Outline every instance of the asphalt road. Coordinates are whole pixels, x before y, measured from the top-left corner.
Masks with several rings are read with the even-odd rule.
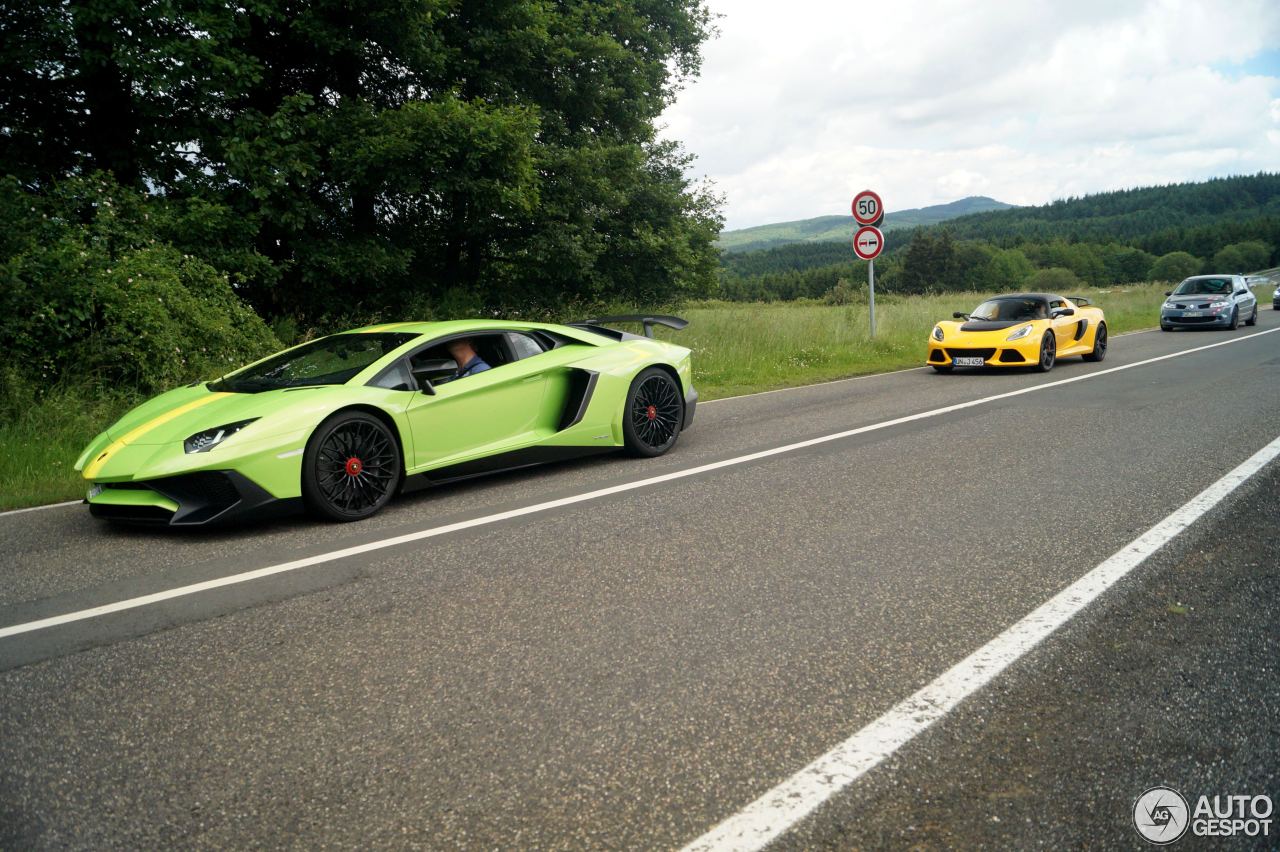
[[[1264,309],[1259,326],[1231,332],[1144,333],[1114,338],[1106,363],[1062,362],[1051,374],[908,372],[709,403],[673,453],[651,462],[603,457],[411,495],[358,526],[297,521],[192,535],[102,527],[77,506],[0,517],[0,628],[691,468],[1024,389],[1028,392],[645,486],[0,641],[0,847],[372,847],[663,848],[692,840],[946,670],[1280,435],[1280,330],[1280,314]],[[1140,844],[1126,810],[1146,785],[1180,782],[1204,793],[1268,793],[1277,800],[1275,463],[981,693],[801,823],[780,846]],[[1011,834],[991,829],[1049,802],[1075,816]],[[1149,673],[1165,643],[1187,652],[1178,669]]]

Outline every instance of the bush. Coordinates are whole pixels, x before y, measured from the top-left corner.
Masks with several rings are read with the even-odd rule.
[[[1226,245],[1213,256],[1212,269],[1205,270],[1210,273],[1244,273],[1258,271],[1270,266],[1271,251],[1267,244],[1260,241],[1255,240]]]
[[[1028,279],[1025,285],[1028,291],[1057,293],[1065,295],[1086,286],[1075,273],[1068,269],[1060,267],[1050,267],[1052,268],[1038,270]]]
[[[1148,278],[1153,281],[1176,282],[1199,272],[1201,265],[1201,261],[1193,255],[1184,251],[1174,251],[1161,256],[1152,266],[1148,274]]]
[[[31,195],[11,180],[0,182],[0,345],[12,358],[13,369],[4,378],[4,385],[44,389],[63,381],[84,389],[86,383],[148,392],[193,379],[212,377],[280,346],[261,319],[240,299],[225,276],[206,263],[155,237],[153,209],[164,202],[96,177],[69,181],[46,196]]]

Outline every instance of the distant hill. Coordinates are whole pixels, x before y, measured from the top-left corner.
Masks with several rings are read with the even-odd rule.
[[[898,224],[887,237],[885,251],[876,262],[877,282],[891,292],[922,292],[941,289],[1004,289],[1020,285],[1031,269],[1065,268],[1084,282],[1104,287],[1155,276],[1156,261],[1171,253],[1190,253],[1189,262],[1208,272],[1236,257],[1257,258],[1237,267],[1273,266],[1280,262],[1280,173],[1264,173],[1216,178],[1201,182],[1137,188],[1064,199],[1033,207],[1013,207],[949,218],[940,223]],[[828,293],[840,280],[864,280],[866,267],[854,262],[847,235],[853,228],[846,222],[838,241],[795,241],[760,250],[721,252],[720,294],[734,300],[816,298]]]
[[[819,242],[850,241],[856,223],[850,215],[831,215],[796,221],[778,223],[722,232],[717,245],[726,252],[739,252],[766,249],[801,242]],[[971,196],[950,203],[891,212],[886,215],[883,230],[889,230],[935,224],[969,214],[1009,209],[1014,206],[987,197]]]

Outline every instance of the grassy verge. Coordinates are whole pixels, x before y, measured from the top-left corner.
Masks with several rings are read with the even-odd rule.
[[[60,388],[50,393],[13,418],[0,423],[0,510],[71,500],[84,496],[84,480],[71,468],[77,457],[92,438],[137,402],[136,398],[122,393],[96,393]]]
[[[681,312],[691,323],[682,333],[659,329],[659,335],[693,348],[696,381],[703,400],[919,366],[924,356],[926,337],[935,320],[949,318],[954,310],[971,310],[986,294],[955,294],[898,298],[888,293],[877,300],[878,336],[869,338],[867,305],[830,306],[815,302],[756,304],[709,302],[690,304]],[[64,389],[51,393],[0,427],[0,510],[75,499],[83,496],[83,481],[70,467],[89,440],[137,401],[127,394]],[[1155,326],[1165,285],[1150,284],[1081,291],[1105,310],[1112,335]],[[1270,285],[1255,290],[1264,306],[1271,304]]]
[[[868,305],[829,306],[816,302],[753,304],[710,302],[690,304],[681,314],[691,322],[687,330],[660,334],[694,350],[695,379],[704,400],[919,366],[923,363],[926,337],[936,320],[950,318],[953,311],[969,311],[989,294],[965,294],[899,297],[888,294],[877,298],[877,338],[870,338]],[[1085,289],[1078,293],[1104,308],[1112,335],[1156,326],[1165,285],[1146,284],[1102,289]]]

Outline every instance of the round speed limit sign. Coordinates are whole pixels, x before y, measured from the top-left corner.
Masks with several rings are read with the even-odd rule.
[[[877,257],[883,249],[884,243],[883,233],[877,228],[872,226],[865,226],[858,229],[854,236],[853,248],[855,253],[860,259],[870,261]]]
[[[883,218],[884,213],[882,200],[878,194],[870,190],[863,190],[854,197],[852,204],[852,213],[857,223],[861,225],[877,225]]]

